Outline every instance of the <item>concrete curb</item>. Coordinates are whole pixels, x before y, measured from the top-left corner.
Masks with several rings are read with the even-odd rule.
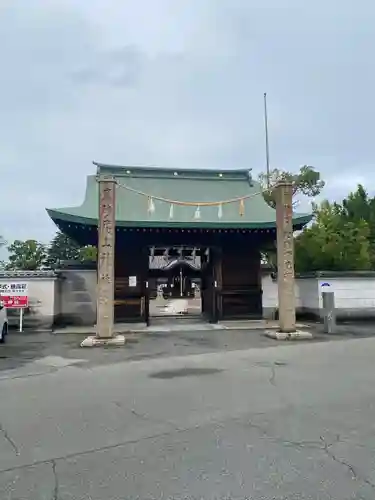
[[[80,345],[82,347],[91,347],[114,346],[121,346],[125,345],[126,341],[126,339],[124,335],[116,335],[115,337],[109,338],[99,338],[94,336],[90,336],[83,340]]]
[[[277,331],[278,330],[268,330],[265,332],[265,336],[272,339],[279,340],[293,341],[304,340],[312,340],[313,336],[311,332],[297,330],[294,332],[289,332],[289,333]]]
[[[219,331],[247,331],[251,332],[253,331],[278,330],[279,326],[278,324],[272,324],[226,325],[218,323],[220,324],[208,325],[205,327],[198,325],[193,329],[190,327],[184,328],[180,327],[176,329],[172,323],[171,326],[150,327],[134,328],[130,326],[127,328],[122,328],[116,331],[116,335],[137,334],[142,334],[155,333],[188,331],[205,332],[210,331],[214,332]],[[80,328],[74,329],[74,327],[68,327],[65,329],[57,329],[49,333],[57,335],[63,334],[67,335],[71,334],[89,336],[95,336],[95,330],[88,328],[83,330]],[[309,326],[305,324],[297,324],[296,326],[298,330],[305,328],[309,328]],[[33,331],[36,333],[41,333],[38,331]]]

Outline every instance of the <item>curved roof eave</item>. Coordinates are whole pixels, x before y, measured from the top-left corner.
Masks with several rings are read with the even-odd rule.
[[[173,228],[180,229],[178,228],[227,229],[239,229],[276,228],[276,221],[267,221],[247,222],[243,223],[239,222],[222,221],[218,222],[207,222],[201,221],[197,222],[173,221],[155,221],[143,220],[141,221],[116,221],[116,226],[127,228]],[[46,209],[47,212],[51,219],[58,225],[61,223],[91,226],[97,226],[98,222],[98,218],[85,217],[70,213],[62,209]],[[296,214],[293,218],[293,225],[294,229],[301,229],[312,220],[312,214]]]

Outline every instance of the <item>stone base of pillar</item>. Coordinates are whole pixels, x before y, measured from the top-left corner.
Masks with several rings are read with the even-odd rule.
[[[265,333],[266,336],[272,339],[279,340],[287,340],[291,341],[298,340],[311,340],[313,339],[313,335],[309,332],[300,330],[296,330],[293,332],[289,332],[289,333],[276,330],[266,330]]]
[[[123,335],[119,334],[115,336],[110,338],[102,338],[94,336],[90,336],[83,340],[80,345],[82,347],[90,347],[113,346],[123,346],[126,342],[126,337]]]

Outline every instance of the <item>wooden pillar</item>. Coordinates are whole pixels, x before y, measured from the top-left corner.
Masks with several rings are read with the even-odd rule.
[[[277,244],[278,287],[279,321],[280,331],[286,333],[296,332],[295,292],[294,265],[294,251],[293,228],[292,217],[293,213],[292,206],[292,200],[293,188],[291,183],[287,183],[281,182],[275,187],[276,203]]]
[[[116,210],[115,197],[116,183],[115,179],[106,177],[99,177],[98,181],[99,185],[99,212],[98,235],[98,261],[97,310],[97,316],[96,337],[103,339],[108,339],[113,337],[114,316],[114,286],[115,234],[115,208]]]

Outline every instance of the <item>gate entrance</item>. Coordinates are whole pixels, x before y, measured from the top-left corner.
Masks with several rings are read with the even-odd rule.
[[[167,248],[158,248],[152,247],[150,250],[149,273],[148,285],[150,304],[150,319],[158,317],[167,317],[198,318],[202,316],[201,285],[202,281],[201,262],[200,249],[187,247]]]
[[[85,202],[79,207],[47,210],[50,216],[61,230],[82,245],[97,245],[99,249],[98,269],[101,294],[97,303],[102,309],[107,331],[112,322],[112,311],[116,322],[149,322],[154,313],[151,304],[161,285],[170,298],[189,299],[193,289],[199,288],[201,305],[200,313],[205,320],[214,323],[224,319],[262,319],[261,251],[276,244],[276,211],[265,202],[260,185],[252,179],[251,172],[247,170],[178,170],[138,167],[125,167],[97,164],[97,175],[88,176]],[[281,264],[288,294],[293,296],[292,230],[300,229],[311,219],[311,215],[293,214],[289,195],[280,202],[280,229],[283,239]],[[152,267],[150,261],[165,253],[170,248],[169,259],[163,271]],[[200,263],[197,270],[191,261],[193,253]],[[99,233],[102,237],[98,242],[98,224],[100,220]],[[293,309],[285,307],[286,314]]]

